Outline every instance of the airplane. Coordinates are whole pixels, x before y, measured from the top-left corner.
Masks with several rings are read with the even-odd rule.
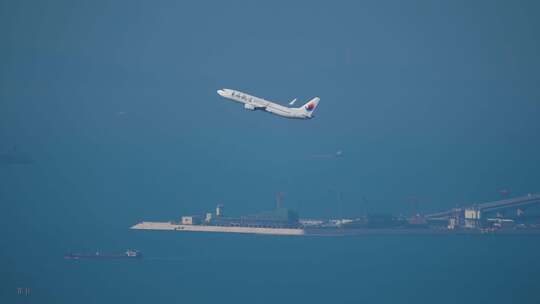
[[[313,112],[321,99],[318,97],[313,98],[307,102],[307,103],[300,107],[295,108],[283,106],[273,102],[238,91],[224,88],[217,90],[217,93],[224,98],[230,99],[236,102],[243,103],[245,109],[253,111],[259,109],[282,117],[294,119],[310,119],[314,117]],[[296,98],[288,104],[292,105],[296,102]]]

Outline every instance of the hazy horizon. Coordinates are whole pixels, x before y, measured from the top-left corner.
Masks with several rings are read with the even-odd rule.
[[[366,1],[331,4],[321,1],[276,2],[62,1],[0,1],[0,31],[3,42],[0,53],[0,155],[14,148],[35,160],[29,165],[0,164],[1,264],[3,275],[0,298],[13,301],[68,302],[125,302],[129,293],[135,302],[165,302],[187,300],[197,303],[301,301],[386,302],[408,301],[454,303],[464,294],[464,302],[502,303],[516,298],[521,303],[539,303],[533,286],[540,278],[536,238],[482,238],[382,237],[319,239],[138,233],[127,228],[142,220],[173,220],[184,214],[205,213],[221,201],[229,214],[248,214],[274,208],[276,192],[284,192],[284,205],[299,211],[301,217],[349,217],[371,212],[399,214],[427,213],[501,198],[499,191],[506,188],[512,197],[540,191],[540,120],[540,34],[539,3],[535,1]],[[295,97],[298,105],[317,95],[322,99],[312,120],[289,120],[257,111],[251,112],[215,93],[220,88],[233,88],[285,105]],[[149,255],[184,257],[186,262],[165,263],[69,264],[61,259],[68,250],[120,250],[137,247]],[[32,298],[17,297],[16,287],[32,287]],[[315,157],[343,151],[342,158]],[[497,275],[510,278],[510,290],[497,288],[508,282]],[[425,288],[430,298],[417,298]],[[265,274],[253,279],[256,268]]]

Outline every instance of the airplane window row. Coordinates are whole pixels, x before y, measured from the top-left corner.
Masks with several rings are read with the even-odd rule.
[[[241,99],[251,101],[249,102],[253,101],[253,98],[249,97],[249,99],[246,95],[240,94],[233,92],[232,95],[233,97],[237,97]]]

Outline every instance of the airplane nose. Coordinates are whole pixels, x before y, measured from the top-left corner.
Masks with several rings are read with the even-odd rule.
[[[218,91],[217,89],[217,93],[221,96],[224,96],[225,95],[225,91],[220,89]]]

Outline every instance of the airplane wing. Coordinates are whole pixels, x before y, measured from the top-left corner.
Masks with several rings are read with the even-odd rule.
[[[267,107],[269,103],[269,102],[266,101],[250,100],[249,103],[251,105],[255,108],[263,109]]]

